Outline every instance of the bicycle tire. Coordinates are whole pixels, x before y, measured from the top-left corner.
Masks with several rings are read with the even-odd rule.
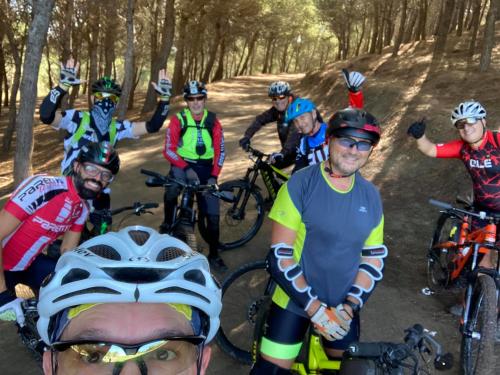
[[[173,237],[174,237],[186,243],[189,247],[195,251],[197,251],[197,242],[193,227],[189,225],[180,223],[181,224],[176,225],[172,232]]]
[[[218,332],[216,336],[216,341],[221,350],[237,361],[248,365],[252,365],[252,356],[251,352],[253,341],[253,336],[256,317],[263,302],[267,296],[266,292],[269,281],[269,276],[265,268],[265,261],[257,261],[244,265],[229,275],[224,281],[222,287],[222,299],[221,324]]]
[[[232,193],[237,202],[227,202],[220,199],[220,218],[221,228],[219,242],[220,250],[229,250],[237,248],[243,245],[249,241],[256,235],[263,223],[265,214],[264,205],[264,200],[261,194],[256,188],[252,188],[242,180],[231,180],[220,185],[219,190]],[[242,217],[236,217],[235,210],[240,209],[243,198],[250,188],[249,198],[243,210]],[[207,230],[205,220],[199,220],[198,222],[200,233],[204,240],[207,241]]]
[[[460,224],[459,220],[451,216],[445,212],[440,215],[427,253],[427,279],[429,288],[435,292],[440,292],[447,288],[450,283],[450,265],[452,261],[452,257],[456,254],[457,248],[440,247],[436,247],[438,244],[451,241],[457,242],[459,236]]]
[[[465,375],[493,375],[495,372],[495,341],[497,318],[496,284],[492,277],[482,275],[477,278],[474,286],[473,297],[471,300],[471,310],[467,324],[467,327],[464,327],[461,345],[461,354],[460,358],[462,373]],[[468,332],[476,335],[468,334]]]

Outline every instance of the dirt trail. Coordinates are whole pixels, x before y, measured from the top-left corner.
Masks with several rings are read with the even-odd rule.
[[[417,322],[438,333],[438,339],[445,344],[446,350],[452,351],[458,362],[459,336],[457,320],[444,311],[444,306],[451,301],[423,296],[420,291],[425,285],[425,250],[428,237],[416,237],[414,229],[415,222],[426,235],[431,233],[432,220],[416,220],[417,212],[406,212],[404,203],[392,198],[391,183],[386,182],[381,192],[385,202],[386,218],[386,236],[390,254],[386,264],[386,276],[362,314],[362,338],[366,340],[401,340],[403,329]],[[254,116],[270,106],[266,93],[267,84],[279,76],[255,76],[228,80],[209,86],[209,109],[216,111],[224,127],[227,157],[221,177],[222,181],[242,176],[249,163],[245,155],[237,146],[237,141]],[[164,128],[159,134],[151,135],[139,141],[129,141],[121,143],[119,148],[123,168],[113,185],[113,203],[115,207],[137,200],[162,201],[162,190],[145,188],[139,169],[146,168],[166,173],[169,168],[161,153],[164,134]],[[12,327],[5,323],[0,323],[0,374],[37,374],[34,363],[22,347]],[[222,254],[231,270],[248,261],[263,258],[269,244],[269,225],[265,224],[256,238],[242,248]],[[221,374],[248,373],[248,367],[239,365],[220,352],[217,346],[213,344],[213,354],[209,374]],[[275,131],[275,126],[270,124],[253,139],[253,143],[265,151],[276,150],[279,144]],[[162,219],[161,208],[153,215],[140,220],[141,224],[157,227]],[[286,79],[296,85],[302,75],[280,75],[279,79]],[[182,103],[173,106],[172,113],[179,108]],[[459,374],[456,366],[449,374]]]

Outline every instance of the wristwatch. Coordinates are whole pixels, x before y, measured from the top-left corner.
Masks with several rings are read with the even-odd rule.
[[[353,314],[358,314],[360,310],[360,305],[351,301],[352,300],[346,299],[343,302],[343,304],[350,306],[353,312]]]

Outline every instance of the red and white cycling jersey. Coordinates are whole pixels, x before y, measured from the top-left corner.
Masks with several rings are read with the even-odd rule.
[[[3,269],[11,271],[20,271],[25,270],[42,250],[61,235],[68,231],[82,232],[89,211],[87,205],[78,194],[71,177],[59,176],[35,175],[22,182],[4,206],[5,210],[21,221],[15,231],[3,240]]]

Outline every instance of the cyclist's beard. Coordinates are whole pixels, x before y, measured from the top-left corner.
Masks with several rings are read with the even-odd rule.
[[[74,175],[74,184],[79,196],[83,199],[88,200],[94,199],[99,195],[103,188],[102,184],[98,181],[93,179],[83,179],[79,172]],[[85,182],[87,181],[91,181],[98,184],[101,188],[99,191],[95,191],[87,188],[85,186]]]
[[[103,135],[107,133],[109,129],[116,106],[109,98],[103,98],[105,99],[95,101],[93,106],[91,110],[91,114],[97,127],[101,133]]]

